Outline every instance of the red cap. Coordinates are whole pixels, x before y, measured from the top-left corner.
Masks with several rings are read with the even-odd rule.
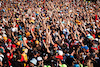
[[[14,44],[11,45],[13,46],[11,47],[16,48],[16,45]]]
[[[10,39],[8,39],[8,42],[12,42],[12,40]]]
[[[15,26],[18,27],[18,25]]]
[[[57,58],[61,60],[63,60],[63,56],[59,55],[58,56],[54,56]]]

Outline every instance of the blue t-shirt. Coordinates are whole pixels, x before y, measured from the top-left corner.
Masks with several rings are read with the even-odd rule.
[[[74,67],[80,67],[79,64],[74,64]]]

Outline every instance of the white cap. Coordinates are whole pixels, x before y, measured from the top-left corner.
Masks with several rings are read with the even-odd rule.
[[[86,31],[90,31],[90,28],[89,28],[87,29],[86,30]]]
[[[25,38],[24,36],[24,40],[27,40],[26,36]]]
[[[37,57],[38,62],[39,61],[42,61],[42,57]]]
[[[17,30],[14,28],[12,28],[12,32],[15,32]]]
[[[98,41],[98,38],[93,39],[97,41]]]
[[[0,27],[1,30],[3,28],[1,27]]]
[[[58,23],[59,23],[59,21],[55,22]]]
[[[87,36],[90,36],[90,34],[87,34]]]
[[[92,22],[92,24],[95,24],[95,22]]]
[[[61,50],[59,50],[58,53],[59,55],[63,55],[63,51]]]
[[[96,20],[96,22],[99,22],[99,20]]]
[[[36,18],[32,17],[33,20],[36,20],[34,19]]]
[[[72,12],[72,10],[68,11],[71,12]]]
[[[63,29],[63,32],[66,32],[66,29]]]

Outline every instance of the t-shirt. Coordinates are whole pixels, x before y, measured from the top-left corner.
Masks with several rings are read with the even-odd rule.
[[[24,61],[28,61],[27,54],[25,54],[25,53],[21,55],[24,57]]]
[[[80,67],[79,64],[74,64],[74,67]]]

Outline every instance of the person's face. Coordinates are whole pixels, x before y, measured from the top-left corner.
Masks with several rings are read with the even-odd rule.
[[[73,40],[76,38],[72,37]]]
[[[30,63],[30,67],[34,67],[34,64],[32,63]]]
[[[87,34],[89,34],[87,30],[86,33]]]
[[[46,60],[48,59],[48,56],[46,56],[42,58],[44,58],[44,60]]]
[[[55,31],[56,30],[53,30],[53,34]]]
[[[42,27],[40,27],[40,30],[42,30]]]
[[[54,27],[51,28],[54,29]]]
[[[41,62],[43,61],[38,61],[39,64],[43,63]]]
[[[55,52],[58,48],[59,47],[54,47]]]
[[[11,49],[14,51],[15,51],[16,48]]]

